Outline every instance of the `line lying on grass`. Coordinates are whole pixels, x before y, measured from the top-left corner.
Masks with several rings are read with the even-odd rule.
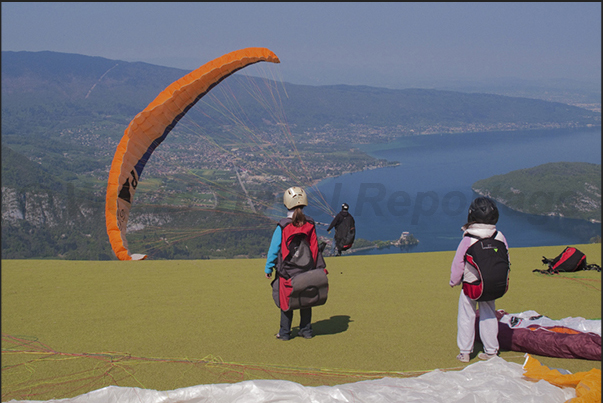
[[[137,378],[137,365],[147,363],[180,364],[174,371],[183,374],[193,369],[205,371],[212,375],[216,383],[232,383],[254,379],[268,379],[301,378],[311,383],[326,384],[341,384],[386,377],[405,378],[415,377],[433,371],[364,371],[340,369],[314,368],[307,368],[269,364],[246,364],[226,362],[218,357],[209,355],[201,359],[142,357],[120,352],[76,353],[59,352],[39,341],[36,337],[2,334],[2,402],[13,399],[22,400],[39,399],[49,395],[59,398],[71,397],[112,385],[117,386],[137,386],[147,389],[143,381]],[[439,368],[440,371],[461,370],[463,367]],[[41,367],[51,365],[50,370]],[[92,360],[88,365],[86,360]]]

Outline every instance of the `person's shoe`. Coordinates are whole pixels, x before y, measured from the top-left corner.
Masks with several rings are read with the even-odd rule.
[[[466,353],[459,353],[456,358],[460,361],[466,363],[468,363],[470,360],[470,355]]]
[[[488,360],[497,356],[497,354],[487,354],[484,352],[485,353],[480,353],[478,354],[478,358],[481,360]]]
[[[313,334],[309,333],[299,333],[298,336],[301,336],[306,339],[309,339],[313,338]]]
[[[281,333],[277,333],[276,335],[276,339],[279,340],[286,341],[290,340],[290,337],[288,336],[283,336],[279,334]]]

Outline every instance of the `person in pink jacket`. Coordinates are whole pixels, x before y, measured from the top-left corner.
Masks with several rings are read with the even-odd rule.
[[[478,197],[471,204],[469,208],[467,223],[462,227],[463,237],[457,248],[451,267],[450,286],[454,287],[463,283],[471,283],[481,279],[478,270],[467,261],[466,255],[469,248],[480,239],[493,237],[497,240],[502,241],[508,250],[508,244],[503,234],[496,229],[499,213],[494,201],[485,197]],[[457,324],[457,344],[460,350],[457,359],[462,362],[469,362],[474,345],[476,312],[479,303],[479,326],[480,338],[483,344],[484,352],[478,354],[478,359],[487,360],[496,356],[499,350],[498,335],[498,322],[496,316],[495,300],[483,301],[477,301],[470,298],[462,288],[459,298]]]

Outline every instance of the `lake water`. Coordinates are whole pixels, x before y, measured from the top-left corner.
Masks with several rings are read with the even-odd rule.
[[[466,221],[469,204],[477,195],[471,189],[472,184],[478,180],[520,169],[529,168],[549,162],[585,162],[601,164],[601,128],[589,129],[524,131],[416,136],[405,138],[380,150],[365,148],[374,157],[401,162],[399,166],[358,172],[324,180],[316,186],[322,196],[335,212],[340,210],[341,203],[348,203],[357,225],[357,237],[369,240],[396,240],[405,230],[411,233],[421,242],[405,250],[395,247],[357,252],[361,254],[444,251],[455,250],[462,236],[460,228]],[[535,216],[516,212],[499,205],[500,215],[498,229],[504,233],[511,247],[526,247],[588,243],[591,237],[601,234],[601,224],[564,218]],[[330,223],[333,217],[312,206],[316,193],[309,189],[311,204],[306,210],[316,221]],[[326,234],[326,227],[318,226],[319,235],[334,236]]]

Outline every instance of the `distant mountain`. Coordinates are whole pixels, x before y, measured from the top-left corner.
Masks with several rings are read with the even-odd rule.
[[[559,162],[540,165],[536,167],[514,171],[503,175],[499,175],[475,182],[472,187],[476,193],[493,198],[504,205],[514,210],[530,214],[556,216],[596,221],[601,223],[601,165],[577,162]]]
[[[515,98],[497,95],[421,89],[391,90],[371,87],[338,85],[318,87],[296,86],[287,89],[291,99],[287,114],[295,123],[303,126],[303,122],[311,122],[311,125],[319,127],[325,123],[339,127],[349,127],[355,125],[365,125],[377,127],[399,127],[408,132],[419,134],[427,130],[431,132],[448,132],[460,128],[471,131],[471,127],[479,127],[485,131],[491,128],[504,129],[505,125],[517,125],[527,129],[529,125],[557,125],[564,126],[600,124],[600,114],[580,108],[564,104],[525,98]]]
[[[61,257],[71,259],[113,259],[104,228],[104,193],[109,168],[116,146],[132,118],[143,109],[168,85],[189,72],[184,70],[80,55],[51,52],[2,52],[1,62],[2,210],[2,258]],[[278,82],[271,86],[278,91],[284,116],[298,147],[295,151],[304,154],[314,180],[341,172],[362,169],[368,158],[364,153],[350,150],[354,143],[388,142],[402,136],[435,133],[543,128],[600,126],[600,113],[560,103],[495,95],[421,89],[394,90],[362,86],[305,86]],[[258,216],[220,214],[180,208],[176,201],[168,208],[158,207],[149,196],[142,218],[153,223],[169,223],[179,230],[188,224],[190,233],[202,229],[213,230],[211,238],[166,246],[155,256],[167,258],[231,257],[237,255],[260,256],[270,238],[272,225],[268,220],[255,232],[228,232],[232,227],[251,228],[258,223]],[[227,84],[252,125],[269,133],[280,121],[259,107],[248,88],[265,80],[236,73],[217,88]],[[186,169],[202,169],[191,164],[199,162],[197,146],[172,137],[174,147],[171,156],[161,163],[174,169],[186,159]],[[162,183],[173,187],[163,191],[163,196],[182,193],[183,180],[169,177]],[[260,184],[255,193],[269,205],[274,185]],[[209,133],[216,133],[215,117],[210,112],[198,123]],[[265,142],[287,152],[287,143],[279,144],[283,136],[272,135]],[[243,147],[225,136],[223,141],[230,151]],[[241,158],[269,165],[251,152]],[[157,237],[162,237],[163,224],[158,224]],[[339,165],[325,169],[326,164],[336,160]],[[222,101],[220,93],[214,90],[217,104]],[[231,165],[211,168],[231,170]],[[138,243],[147,242],[142,234]],[[200,188],[198,180],[190,186]],[[219,199],[227,206],[230,200]],[[218,156],[215,162],[223,164]]]
[[[282,83],[287,94],[283,98],[283,105],[288,121],[300,129],[316,128],[326,125],[348,128],[352,125],[365,125],[379,127],[400,127],[419,132],[429,126],[440,125],[444,131],[447,127],[467,125],[526,124],[542,124],[575,125],[600,124],[600,113],[560,103],[496,95],[422,89],[393,90],[362,86],[307,86]],[[48,104],[62,105],[62,112],[74,118],[78,115],[89,117],[106,115],[119,116],[128,120],[141,110],[167,85],[189,71],[157,66],[144,63],[133,63],[79,55],[50,52],[12,52],[2,51],[2,64],[3,128],[15,130],[16,122],[12,119],[16,109],[21,111],[20,117],[29,117],[37,120],[51,109]],[[251,96],[243,96],[240,100],[243,105],[251,103]]]
[[[82,172],[106,172],[117,143],[131,119],[144,108],[168,85],[189,72],[184,70],[80,55],[51,52],[3,52],[1,60],[2,92],[2,145],[8,146],[67,180]],[[333,144],[390,141],[397,137],[417,134],[542,128],[600,126],[600,113],[560,103],[495,95],[419,89],[394,90],[362,86],[309,86],[275,83],[274,88],[278,89],[283,113],[294,137],[303,140],[312,132],[319,141]],[[246,79],[239,73],[226,81],[253,125],[260,129],[276,125],[275,118],[258,107],[258,102],[247,88],[254,79]],[[211,128],[215,118],[209,114],[199,124]],[[220,91],[211,92],[221,102]]]
[[[548,101],[565,103],[571,105],[583,107],[587,109],[600,111],[601,105],[601,80],[590,81],[583,81],[567,79],[523,79],[513,78],[483,79],[443,79],[417,80],[405,87],[422,88],[427,88],[459,92],[474,93],[485,93],[503,95],[513,97],[533,98]]]

